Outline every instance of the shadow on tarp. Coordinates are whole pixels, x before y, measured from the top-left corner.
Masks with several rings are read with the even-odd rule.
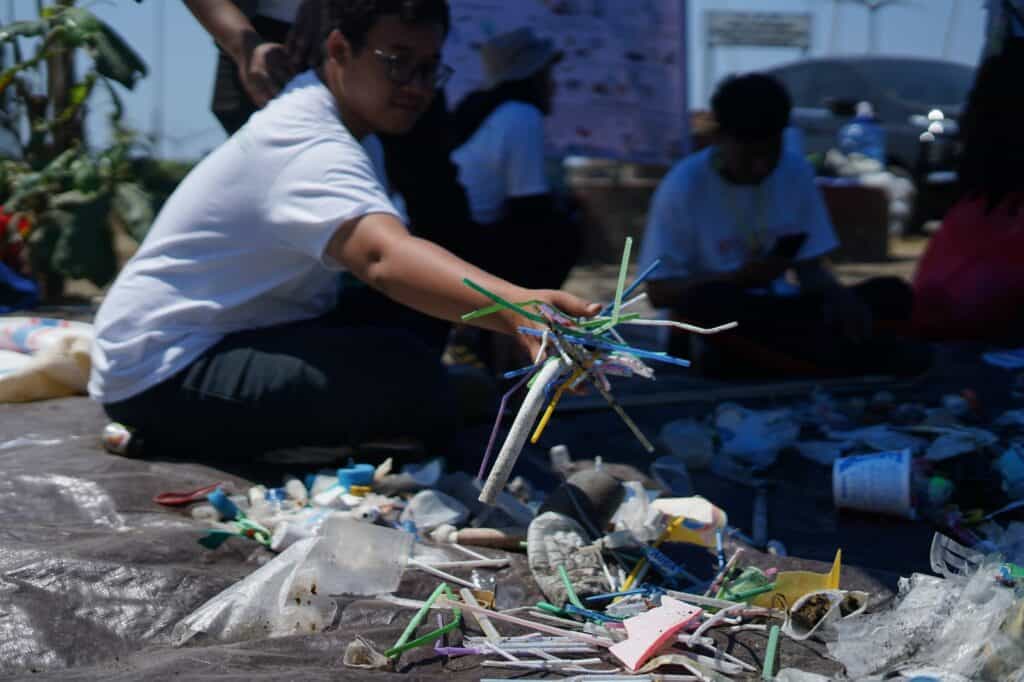
[[[106,421],[99,407],[86,399],[70,399],[0,408],[0,631],[0,676],[95,680],[164,679],[175,675],[191,679],[388,679],[400,676],[347,670],[340,665],[345,645],[359,632],[382,646],[392,644],[412,613],[381,602],[345,601],[334,631],[318,635],[234,644],[203,642],[180,649],[169,647],[172,626],[209,599],[256,569],[271,554],[247,542],[232,540],[212,553],[196,544],[204,525],[151,503],[152,495],[169,490],[187,490],[232,476],[212,468],[191,463],[147,462],[111,456],[101,450],[99,436]],[[768,536],[784,543],[795,560],[751,553],[750,557],[763,566],[826,571],[837,546],[844,552],[843,586],[887,597],[898,576],[926,569],[930,531],[921,525],[878,517],[838,515],[832,505],[828,469],[784,456],[770,475],[780,482],[769,494]],[[560,482],[548,467],[546,449],[559,441],[568,444],[576,460],[601,457],[645,469],[650,457],[608,410],[557,414],[541,446],[528,449],[516,470],[544,490]],[[920,400],[955,388],[974,387],[991,410],[996,410],[1012,375],[967,364],[950,366],[945,374],[916,389]],[[401,659],[401,679],[476,680],[485,673],[476,658],[445,661],[422,649]],[[731,523],[749,533],[753,496],[745,488],[696,472],[694,489],[728,511]],[[507,606],[541,598],[521,557],[498,575],[499,597]],[[708,413],[710,401],[630,409],[639,426],[654,437],[665,421]],[[824,657],[821,646],[785,641],[779,665],[834,675],[838,666]],[[730,651],[758,666],[766,644],[761,633],[738,633]],[[430,577],[410,572],[403,583],[402,596],[425,598],[437,583]],[[481,453],[488,429],[482,426],[464,433],[462,447],[468,453]],[[233,478],[241,489],[248,481]]]

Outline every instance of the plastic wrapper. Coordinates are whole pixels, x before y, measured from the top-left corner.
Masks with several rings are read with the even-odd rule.
[[[401,522],[409,521],[415,524],[418,531],[428,532],[443,525],[449,525],[458,527],[465,523],[469,516],[469,510],[457,499],[435,490],[423,490],[415,495],[408,503],[401,515]]]
[[[781,450],[794,444],[799,436],[800,427],[790,410],[754,411],[735,404],[726,404],[719,406],[715,416],[715,423],[722,445],[721,452],[742,462],[757,467],[768,467],[773,464]]]
[[[694,419],[683,419],[670,422],[663,426],[660,433],[660,440],[667,448],[671,454],[683,460],[687,468],[694,471],[703,470],[708,468],[715,454],[715,430]]]
[[[899,600],[890,610],[843,619],[836,624],[838,640],[828,646],[829,653],[845,666],[849,677],[856,679],[869,675],[896,671],[912,666],[936,666],[948,673],[972,678],[980,677],[986,668],[997,668],[1008,675],[991,679],[1011,679],[1024,664],[1019,642],[1016,648],[996,645],[998,641],[1010,638],[1004,625],[1018,616],[1020,607],[1012,590],[998,586],[994,579],[998,564],[990,559],[971,577],[938,578],[917,574],[901,581]]]
[[[281,554],[249,576],[210,600],[176,626],[172,637],[175,645],[182,645],[200,635],[220,641],[234,641],[264,637],[276,637],[322,631],[332,623],[337,612],[337,605],[331,594],[372,595],[392,592],[398,588],[404,569],[412,550],[413,538],[408,534],[352,520],[329,517],[324,522],[323,536],[298,540]]]

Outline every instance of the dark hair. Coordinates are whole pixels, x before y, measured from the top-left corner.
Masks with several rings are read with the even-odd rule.
[[[543,79],[547,69],[542,70],[524,79],[503,82],[491,89],[471,92],[460,101],[454,113],[454,144],[457,148],[467,141],[496,109],[506,102],[517,101],[532,104],[546,113],[547,104]]]
[[[720,84],[712,98],[712,109],[720,131],[744,142],[761,141],[780,134],[789,125],[792,101],[786,89],[777,79],[765,74],[755,73],[730,77]]]
[[[450,14],[447,0],[325,0],[325,10],[324,25],[328,30],[339,29],[356,51],[365,45],[367,35],[377,21],[382,17],[388,15],[398,15],[405,24],[440,24],[447,35],[450,25]]]
[[[1024,171],[1021,164],[1024,159],[1024,132],[1020,129],[1024,119],[1024,88],[1020,85],[1024,70],[1024,40],[1009,41],[1001,53],[986,59],[980,67],[961,122],[963,149],[958,171],[961,195],[965,197],[978,197],[986,199],[989,212],[1009,197],[1014,199],[1010,211],[1015,214],[1024,199]]]

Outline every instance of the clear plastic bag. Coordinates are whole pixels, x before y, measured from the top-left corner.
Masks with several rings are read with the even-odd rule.
[[[177,624],[172,635],[173,642],[177,647],[201,635],[220,641],[233,641],[318,632],[331,625],[337,612],[337,604],[330,595],[350,594],[367,596],[392,592],[397,589],[412,550],[414,539],[410,534],[353,520],[327,517],[322,536],[300,540],[248,577],[214,597]]]

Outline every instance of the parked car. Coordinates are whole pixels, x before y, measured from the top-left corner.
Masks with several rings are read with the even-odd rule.
[[[966,65],[940,60],[904,57],[830,57],[804,60],[766,70],[787,86],[794,101],[793,124],[803,131],[805,153],[822,155],[836,146],[838,131],[853,115],[858,101],[871,102],[887,137],[887,162],[896,172],[913,178],[920,198],[911,229],[930,219],[940,217],[945,208],[928,195],[941,191],[953,180],[958,148],[958,122],[974,79],[975,69]]]
[[[857,101],[870,101],[887,134],[889,163],[911,171],[919,163],[922,136],[936,119],[941,123],[932,132],[936,137],[955,138],[958,131],[957,122],[974,80],[974,68],[961,64],[931,59],[889,57],[834,57],[805,60],[767,70],[786,85],[794,101],[793,123],[803,130],[807,153],[824,152],[835,146],[838,130],[853,114]]]

